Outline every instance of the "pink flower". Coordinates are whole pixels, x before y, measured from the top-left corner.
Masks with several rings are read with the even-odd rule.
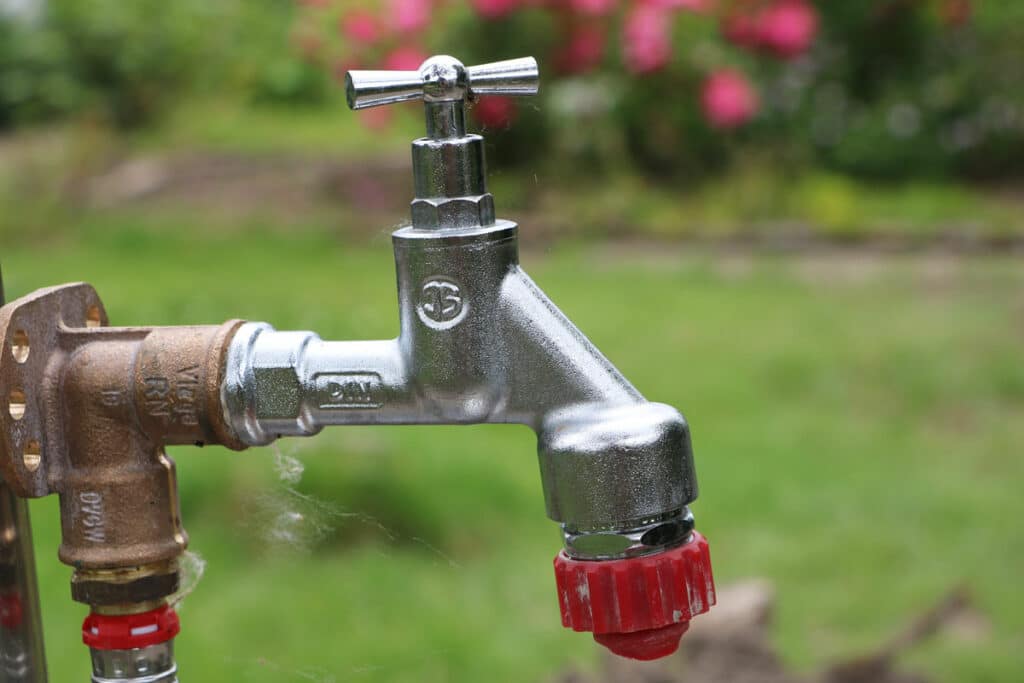
[[[585,73],[599,66],[604,56],[606,43],[606,34],[603,28],[595,26],[580,26],[572,30],[566,43],[556,56],[556,63],[560,71],[571,74]]]
[[[471,0],[471,3],[478,14],[487,19],[495,19],[500,18],[514,11],[520,3],[520,0]]]
[[[379,22],[373,14],[364,10],[353,10],[340,19],[340,29],[343,35],[354,42],[365,45],[371,44],[377,41],[381,34]]]
[[[501,128],[507,128],[516,118],[518,111],[517,105],[513,99],[507,97],[489,96],[482,98],[477,102],[472,111],[479,123],[486,128],[496,129]]]
[[[651,5],[637,5],[630,12],[626,19],[623,36],[624,44],[624,58],[627,68],[634,73],[641,74],[656,71],[667,65],[672,55],[670,31],[671,27],[671,15],[663,8]]]
[[[404,46],[395,49],[384,58],[382,68],[388,70],[405,70],[412,71],[417,70],[428,57],[423,51],[416,47],[412,46]]]
[[[413,33],[422,29],[428,25],[432,8],[431,0],[388,0],[388,11],[390,18],[390,25],[400,33]]]
[[[737,46],[752,49],[759,46],[760,40],[758,24],[754,16],[742,13],[734,13],[724,16],[721,25],[721,31],[726,40]]]
[[[764,48],[782,58],[791,58],[805,53],[813,42],[818,30],[819,18],[816,9],[805,0],[778,0],[760,13],[757,19],[759,44]]]
[[[743,73],[730,69],[722,69],[711,74],[704,83],[702,93],[702,105],[705,117],[713,128],[732,129],[743,125],[753,118],[759,108],[759,97]]]
[[[614,10],[617,0],[569,0],[568,4],[571,9],[581,14],[591,16],[605,16]]]
[[[696,13],[705,13],[711,11],[716,3],[716,0],[647,0],[647,4],[659,7],[665,9],[684,10]]]

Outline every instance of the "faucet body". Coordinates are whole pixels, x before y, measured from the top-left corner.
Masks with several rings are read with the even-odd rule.
[[[309,436],[330,425],[517,423],[537,431],[541,472],[548,516],[571,529],[632,530],[641,520],[681,511],[697,494],[687,424],[676,409],[648,402],[553,304],[518,265],[517,225],[501,220],[493,226],[444,232],[404,228],[393,234],[401,334],[394,340],[327,343],[311,332],[279,332],[262,323],[241,325],[228,347],[223,391],[228,423],[246,446],[263,445],[280,436]]]
[[[62,542],[58,557],[73,568],[72,597],[92,607],[82,637],[92,650],[94,680],[177,681],[172,644],[180,624],[168,601],[179,586],[178,560],[188,544],[179,509],[175,472],[164,446],[220,444],[235,449],[264,445],[282,437],[309,436],[334,425],[515,423],[535,430],[547,515],[561,526],[564,549],[554,560],[563,625],[587,632],[619,654],[644,659],[672,653],[691,618],[707,610],[715,601],[706,541],[696,532],[688,506],[697,496],[688,425],[679,412],[667,405],[648,402],[556,307],[519,266],[517,224],[495,218],[493,198],[487,190],[482,137],[465,132],[464,103],[483,93],[529,94],[536,90],[536,62],[528,59],[467,68],[451,57],[434,57],[415,72],[350,72],[349,103],[356,108],[420,97],[425,100],[428,136],[412,143],[416,196],[411,205],[412,224],[393,233],[400,327],[397,339],[373,341],[324,341],[312,332],[276,331],[267,323],[232,321],[216,326],[110,328],[99,295],[87,284],[72,284],[41,290],[0,308],[0,396],[7,399],[7,411],[0,411],[0,474],[18,496],[60,495]]]

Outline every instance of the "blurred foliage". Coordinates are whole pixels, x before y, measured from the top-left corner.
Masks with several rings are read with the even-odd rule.
[[[840,172],[882,180],[951,177],[994,178],[1024,174],[1024,68],[1022,4],[1006,1],[975,3],[972,17],[957,23],[940,13],[941,3],[909,0],[875,0],[871,2],[817,2],[821,25],[817,41],[807,53],[792,59],[769,59],[722,39],[720,22],[699,14],[681,12],[674,17],[673,40],[677,48],[670,64],[654,73],[631,75],[610,52],[597,73],[549,81],[544,102],[562,101],[566,106],[553,108],[547,128],[510,134],[502,143],[518,154],[522,139],[529,134],[532,144],[558,148],[561,140],[576,138],[571,129],[587,118],[589,144],[570,152],[602,157],[604,166],[621,165],[625,157],[656,179],[671,180],[701,176],[724,169],[752,150],[774,154],[781,167],[817,163]],[[750,123],[736,130],[715,129],[701,103],[701,82],[720,68],[735,68],[750,75],[760,91],[760,112]],[[551,52],[551,18],[527,12],[486,23],[469,44],[473,60],[495,59],[512,54]],[[551,134],[548,142],[537,139],[544,129]]]
[[[289,0],[229,0],[213,3],[202,0],[131,0],[47,0],[38,19],[0,16],[0,127],[79,114],[98,119],[124,129],[151,123],[172,107],[178,99],[201,93],[232,93],[260,100],[322,101],[328,80],[323,73],[290,54],[286,41],[292,8]]]
[[[215,3],[198,0],[49,0],[38,19],[0,18],[0,128],[60,117],[88,115],[124,128],[151,123],[183,98],[234,98],[247,104],[322,108],[338,100],[337,75],[354,64],[380,66],[400,52],[433,49],[478,62],[525,54],[541,55],[545,79],[540,99],[520,105],[516,125],[490,125],[490,140],[498,163],[550,161],[559,166],[594,173],[629,165],[665,182],[706,176],[729,168],[751,152],[772,156],[780,168],[818,164],[835,171],[880,180],[956,177],[999,178],[1024,174],[1024,6],[1013,0],[882,0],[814,3],[818,18],[810,48],[798,54],[768,54],[729,35],[727,10],[743,3],[721,1],[718,11],[702,1],[688,0],[670,14],[672,50],[668,63],[642,74],[630,72],[626,42],[613,31],[602,37],[598,61],[570,68],[563,59],[566,42],[581,25],[622,26],[640,3],[610,3],[608,14],[586,19],[524,4],[498,16],[485,17],[468,3],[449,4],[414,33],[386,28],[393,6],[381,0],[227,0]],[[700,95],[708,76],[724,68],[747,75],[758,92],[759,112],[743,126],[715,126]],[[378,37],[362,42],[343,34],[344,18],[356,10],[376,16]]]
[[[977,3],[975,21],[958,26],[945,23],[923,3],[889,1],[885,3],[827,3],[822,6],[827,34],[814,73],[809,74],[794,124],[811,132],[811,141],[823,161],[838,169],[878,178],[937,176],[952,174],[979,175],[1020,174],[1024,169],[1024,101],[1019,88],[1024,72],[1024,58],[1018,50],[1006,48],[1023,40],[1020,3]]]

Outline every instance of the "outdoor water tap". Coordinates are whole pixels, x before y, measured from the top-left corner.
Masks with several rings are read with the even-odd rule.
[[[73,567],[72,596],[92,608],[82,634],[92,653],[94,680],[177,681],[171,643],[180,626],[168,599],[179,586],[178,562],[188,542],[180,518],[174,466],[163,447],[175,444],[221,444],[235,449],[264,445],[284,436],[310,436],[331,425],[518,423],[537,432],[541,477],[548,516],[561,525],[564,547],[554,560],[562,622],[625,656],[649,660],[674,652],[691,619],[716,601],[707,543],[696,530],[688,506],[698,495],[687,423],[675,408],[647,401],[549,300],[518,265],[518,225],[495,217],[494,200],[487,188],[482,137],[465,132],[465,108],[483,94],[532,95],[538,90],[538,69],[532,58],[467,68],[451,56],[429,58],[416,72],[352,71],[347,78],[347,98],[353,109],[423,98],[428,135],[412,143],[416,195],[411,204],[412,224],[393,233],[401,333],[395,340],[325,342],[312,332],[278,332],[266,323],[233,321],[217,326],[111,328],[95,289],[83,283],[43,289],[0,308],[0,393],[8,407],[0,412],[0,473],[15,494],[27,498],[59,493],[62,531],[61,560]]]
[[[494,200],[487,187],[483,137],[465,132],[465,108],[483,94],[532,95],[538,91],[539,73],[532,57],[467,68],[452,56],[434,56],[415,71],[350,71],[346,83],[348,104],[355,109],[417,99],[424,100],[427,135],[411,143],[415,193],[411,206],[412,224],[393,233],[401,327],[396,340],[365,342],[324,342],[312,333],[277,332],[265,325],[243,324],[229,347],[224,392],[228,418],[237,436],[248,445],[262,445],[277,437],[314,434],[328,424],[525,423],[537,432],[541,475],[548,515],[562,526],[565,550],[554,560],[563,624],[580,631],[592,631],[599,642],[624,655],[648,660],[674,652],[691,617],[708,610],[715,600],[707,543],[695,530],[688,505],[698,496],[687,423],[675,408],[647,401],[536,286],[518,265],[518,225],[495,217]]]

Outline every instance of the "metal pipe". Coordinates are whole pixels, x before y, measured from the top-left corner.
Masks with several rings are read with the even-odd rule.
[[[42,627],[29,512],[27,500],[16,497],[0,474],[0,683],[46,683],[47,678]],[[0,305],[4,302],[2,275],[0,275]]]
[[[108,683],[116,681],[122,683],[178,683],[177,668],[173,652],[173,640],[146,647],[127,650],[111,650],[91,649],[92,671],[91,683]]]

